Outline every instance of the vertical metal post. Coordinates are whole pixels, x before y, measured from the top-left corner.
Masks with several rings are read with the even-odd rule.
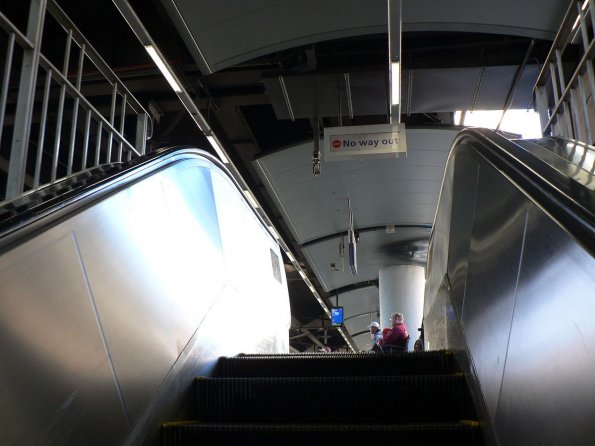
[[[137,116],[136,137],[135,143],[135,147],[140,154],[144,155],[146,151],[147,130],[148,124],[148,114],[142,113]]]
[[[566,136],[572,139],[576,139],[576,127],[572,114],[573,114],[572,105],[566,101],[563,101],[563,107],[564,111],[563,113],[565,118],[567,131],[567,135]]]
[[[581,141],[585,141],[585,136],[583,130],[583,126],[581,125],[581,121],[579,115],[579,100],[576,96],[576,88],[570,87],[570,93],[571,99],[570,104],[573,120],[575,124],[575,128],[576,132],[575,139]]]
[[[9,165],[6,194],[7,199],[13,198],[23,191],[26,169],[27,151],[30,135],[30,128],[34,97],[43,26],[45,15],[47,0],[31,0],[28,19],[27,32],[27,38],[34,44],[33,48],[24,50],[18,94]]]
[[[586,140],[582,140],[588,144],[592,144],[593,142],[592,134],[590,125],[589,116],[589,109],[587,105],[587,99],[585,94],[585,90],[583,84],[583,79],[578,75],[577,80],[578,86],[579,100],[582,106],[584,122],[585,126]]]
[[[79,96],[81,94],[82,74],[85,56],[85,45],[83,44],[80,48],[80,52],[77,73],[76,86],[77,94],[74,98],[73,111],[72,123],[68,156],[67,171],[67,176],[72,174],[74,155],[78,120]]]
[[[591,98],[592,104],[595,104],[595,70],[593,65],[593,61],[587,61],[587,69],[589,86],[591,91]]]
[[[100,161],[101,140],[102,134],[102,121],[99,121],[98,124],[96,140],[96,149],[94,165],[95,166],[99,165]]]
[[[560,124],[559,120],[558,120],[554,122],[550,128],[550,133],[551,135],[560,136],[565,136],[564,134],[564,130]],[[544,131],[544,136],[549,136],[545,133]]]
[[[85,123],[85,127],[83,145],[81,165],[81,170],[85,170],[87,161],[88,153],[88,149],[90,133],[91,121],[91,114],[92,116],[91,110],[87,110]]]
[[[34,176],[33,188],[39,187],[40,183],[41,167],[43,155],[43,149],[45,141],[45,135],[47,116],[52,75],[51,70],[47,70],[45,82],[41,116],[39,128],[40,128],[35,167]]]
[[[589,43],[589,36],[587,28],[587,18],[585,17],[585,13],[582,8],[582,1],[578,1],[577,6],[578,14],[580,18],[580,26],[584,52],[588,52]],[[593,60],[587,60],[586,64],[587,72],[587,77],[591,94],[591,104],[595,104],[595,71],[593,65]],[[589,141],[586,141],[590,144],[594,144],[590,127],[590,123],[587,104],[586,93],[584,90],[583,86],[580,82],[581,80],[579,75],[579,82],[581,90],[581,98],[584,98],[584,102],[583,106],[587,111],[585,115],[586,117],[585,122],[586,122]],[[595,0],[590,0],[590,13],[589,13],[591,20],[592,32],[595,33]]]
[[[2,90],[0,97],[0,144],[2,139],[2,130],[3,132],[5,114],[9,83],[10,81],[10,75],[12,64],[12,60],[14,51],[15,39],[15,34],[11,32],[9,39],[6,55],[6,59],[3,79]]]
[[[582,8],[582,0],[581,2],[580,0],[575,2],[577,8],[579,20],[579,27],[581,31],[581,36],[582,38],[583,48],[586,52],[587,51],[588,45],[588,36],[586,26],[586,22]]]
[[[109,134],[106,158],[107,163],[111,162],[111,154],[113,142],[113,129],[115,118],[115,112],[117,96],[117,83],[113,83],[112,98],[110,114],[110,128],[108,131]]]
[[[63,115],[65,102],[66,90],[66,85],[61,86],[56,127],[56,131],[53,156],[52,161],[51,181],[54,182],[57,178],[57,169],[59,161],[59,154],[60,150]],[[70,58],[70,52],[72,40],[72,30],[69,30],[66,44],[64,62],[62,74],[66,77],[68,73],[69,62]]]
[[[550,66],[553,83],[556,78],[556,68],[558,73],[557,80],[559,81],[554,83],[554,95],[556,99],[556,106],[561,102],[561,107],[557,107],[558,115],[563,114],[566,126],[566,137],[574,139],[575,137],[575,133],[572,120],[570,105],[562,96],[564,94],[565,86],[564,74],[561,62],[561,53],[559,49],[556,49],[555,54],[555,59]],[[557,86],[560,88],[560,93],[558,93]],[[561,118],[555,118],[558,120]]]
[[[557,106],[560,99],[559,98],[558,88],[557,83],[557,78],[555,70],[555,67],[553,62],[552,61],[549,65],[553,92],[555,106]]]
[[[564,73],[562,63],[562,55],[560,49],[556,49],[555,52],[556,57],[555,58],[555,63],[558,71],[560,87],[560,92],[562,95],[566,87]]]
[[[540,127],[542,131],[542,136],[547,136],[546,133],[548,130],[546,127],[549,120],[548,105],[548,98],[547,91],[545,86],[541,86],[536,88],[535,93],[535,103],[539,115],[540,123]],[[550,129],[551,134],[553,129]]]
[[[120,124],[119,131],[121,136],[124,137],[124,131],[125,119],[127,100],[127,96],[125,92],[122,97],[122,104],[121,109]],[[118,147],[117,159],[118,163],[122,161],[123,144],[123,139],[120,139]]]

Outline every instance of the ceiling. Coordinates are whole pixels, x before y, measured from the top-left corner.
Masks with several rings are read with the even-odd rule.
[[[402,75],[402,120],[407,126],[408,157],[387,160],[323,162],[321,176],[312,176],[312,156],[317,128],[388,123],[387,35],[386,0],[299,0],[225,0],[128,0],[182,81],[237,167],[326,303],[345,306],[347,333],[359,348],[368,349],[369,341],[365,326],[378,314],[378,270],[385,265],[424,262],[448,149],[458,129],[452,122],[454,109],[501,109],[512,90],[512,108],[526,108],[532,106],[532,88],[567,6],[561,0],[420,0],[403,2]],[[154,122],[152,148],[180,144],[209,148],[206,140],[160,74],[111,1],[56,0],[140,101],[153,113]],[[326,344],[339,349],[346,343],[329,324],[314,297],[289,260],[285,259],[293,315],[291,344],[297,351]],[[339,243],[347,228],[347,198],[351,203],[359,236],[359,272],[352,276],[339,254]],[[110,92],[87,74],[83,82],[99,108],[109,106]],[[282,75],[294,116],[292,121],[279,79]],[[529,61],[515,83],[516,74],[525,58]],[[387,233],[385,225],[395,225],[395,232]],[[352,100],[352,118],[348,105],[348,93]],[[49,53],[53,45],[44,40]],[[532,38],[536,42],[528,55]]]

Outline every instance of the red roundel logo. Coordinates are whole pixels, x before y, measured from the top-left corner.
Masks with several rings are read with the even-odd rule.
[[[341,141],[339,140],[333,140],[332,142],[332,146],[335,148],[339,148],[341,145]]]

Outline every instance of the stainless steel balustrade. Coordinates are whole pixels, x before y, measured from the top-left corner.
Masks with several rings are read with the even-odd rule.
[[[548,152],[579,168],[580,169],[571,169],[576,173],[581,171],[585,171],[585,176],[592,177],[595,173],[595,147],[573,140],[569,140],[556,137],[550,137],[537,140],[519,140],[515,142],[539,157],[538,151]],[[551,157],[545,162],[550,162]],[[569,176],[574,176],[568,172]]]
[[[0,402],[4,418],[0,426],[1,445],[158,445],[160,422],[190,417],[186,403],[196,376],[210,373],[218,356],[233,356],[239,353],[286,353],[289,348],[290,306],[280,247],[259,214],[246,202],[241,187],[211,155],[192,149],[170,151],[102,181],[76,197],[48,206],[19,227],[4,228],[0,238]]]
[[[572,0],[538,79],[534,91],[535,101],[540,117],[543,135],[561,136],[591,144],[595,143],[595,71],[594,67],[595,51],[595,0]],[[569,76],[563,59],[565,52],[573,44],[581,44],[582,58]]]
[[[595,304],[595,240],[593,226],[595,219],[595,175],[577,167],[582,162],[589,162],[589,153],[562,144],[554,150],[541,150],[531,141],[524,150],[496,135],[478,131],[466,131],[456,139],[447,164],[429,250],[424,311],[424,336],[429,349],[454,349],[466,351],[468,372],[489,445],[541,445],[546,446],[591,444],[595,434],[591,416],[595,411],[595,388],[591,364],[595,364]],[[575,176],[581,169],[583,182]],[[533,184],[541,184],[540,190],[534,189]],[[520,162],[526,168],[517,170]]]
[[[7,148],[9,144],[7,140],[9,120],[6,115],[11,90],[16,83],[16,72],[20,73],[9,160],[0,163],[8,172],[5,195],[1,199],[11,199],[28,189],[35,188],[102,163],[127,160],[145,153],[150,130],[150,116],[81,33],[54,0],[31,0],[27,30],[25,34],[0,12],[0,28],[8,35],[0,98],[0,146]],[[40,51],[43,38],[44,23],[54,19],[65,34],[63,59],[60,68]],[[93,79],[107,83],[111,89],[111,106],[108,111],[100,111],[84,93],[84,77],[90,66],[94,67]],[[29,150],[35,150],[34,166],[27,166]],[[15,51],[23,54],[22,63],[16,67]],[[47,116],[50,109],[57,110],[57,117]],[[58,98],[51,93],[59,88]]]

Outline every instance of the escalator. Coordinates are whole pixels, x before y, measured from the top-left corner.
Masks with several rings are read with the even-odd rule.
[[[429,251],[424,310],[425,352],[392,355],[340,354],[288,355],[289,305],[279,248],[261,220],[246,203],[238,186],[208,154],[188,149],[167,151],[127,164],[101,166],[13,200],[0,207],[0,355],[0,403],[5,415],[0,434],[5,444],[202,444],[320,444],[402,440],[410,444],[523,445],[589,444],[595,436],[590,414],[595,413],[595,386],[590,377],[595,358],[595,181],[587,165],[592,149],[583,146],[580,166],[576,161],[576,150],[561,141],[537,142],[513,142],[486,130],[466,130],[457,137],[448,160]],[[246,323],[241,337],[221,330],[221,321],[230,320],[230,308]]]
[[[250,207],[240,188],[222,166],[207,153],[192,149],[166,150],[128,163],[107,165],[87,171],[20,197],[0,207],[0,403],[3,415],[0,433],[2,445],[56,444],[77,445],[157,444],[159,440],[159,421],[184,416],[186,395],[196,373],[209,374],[217,357],[247,351],[269,353],[287,352],[290,321],[289,300],[279,246],[258,214]],[[242,339],[227,337],[221,330],[231,318],[230,310],[244,314],[246,331]]]
[[[590,421],[595,410],[595,384],[592,379],[592,366],[595,362],[595,269],[595,185],[593,148],[576,142],[554,138],[532,141],[511,141],[489,130],[469,129],[458,134],[449,156],[429,248],[424,309],[424,330],[426,346],[432,349],[454,349],[466,352],[467,364],[463,369],[469,378],[476,407],[489,444],[512,445],[569,445],[590,444],[595,436],[595,428]]]
[[[290,445],[365,444],[371,441],[419,445],[452,444],[473,446],[482,444],[479,426],[464,377],[457,365],[453,352],[438,351],[397,354],[343,354],[245,355],[221,358],[213,376],[196,378],[195,383],[195,421],[165,423],[162,440],[163,446],[208,444],[235,445]]]
[[[595,436],[587,413],[593,413],[593,384],[588,376],[595,357],[593,319],[595,312],[594,176],[584,166],[589,148],[583,146],[582,165],[576,164],[576,144],[557,140],[511,142],[494,132],[468,129],[457,137],[448,162],[430,248],[424,317],[425,351],[396,355],[353,354],[221,357],[213,375],[195,378],[192,421],[172,421],[163,425],[162,442],[164,446],[216,443],[228,445],[275,444],[360,444],[371,441],[399,441],[404,444],[527,445],[587,444]],[[555,271],[560,262],[567,268]]]

